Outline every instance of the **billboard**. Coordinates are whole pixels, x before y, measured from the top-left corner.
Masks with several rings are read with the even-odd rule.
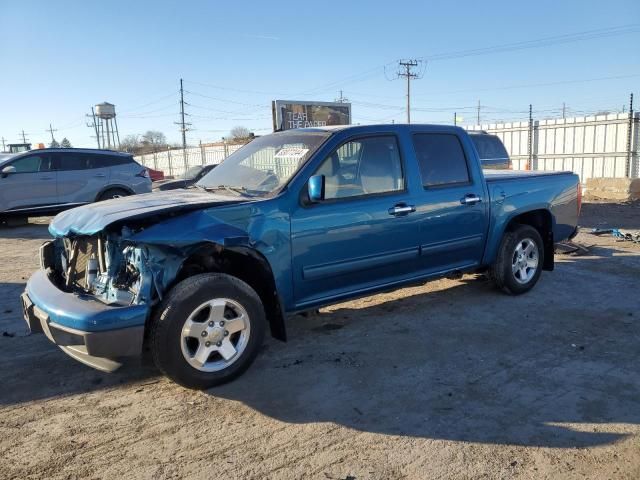
[[[272,104],[273,127],[274,131],[287,130],[301,128],[318,127],[332,125],[349,125],[351,122],[351,103],[331,102],[297,101],[283,100],[274,100]]]

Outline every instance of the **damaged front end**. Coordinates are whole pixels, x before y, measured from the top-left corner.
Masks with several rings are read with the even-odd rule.
[[[174,279],[184,260],[182,252],[169,246],[146,245],[131,241],[136,232],[125,225],[117,230],[105,230],[92,235],[70,235],[56,238],[42,245],[40,252],[41,269],[30,278],[23,296],[24,314],[31,330],[44,333],[67,353],[86,364],[105,371],[113,371],[121,365],[120,358],[140,354],[144,336],[144,329],[153,306],[163,299],[163,294]]]
[[[184,258],[179,251],[171,251],[171,248],[136,244],[129,239],[135,233],[127,227],[123,227],[120,233],[101,232],[91,236],[75,236],[58,238],[41,246],[41,260],[42,268],[47,271],[57,287],[64,291],[91,295],[100,302],[110,306],[152,305],[162,299],[162,293],[174,278]]]

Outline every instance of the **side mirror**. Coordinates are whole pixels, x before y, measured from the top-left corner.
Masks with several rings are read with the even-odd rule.
[[[2,178],[5,178],[10,174],[16,173],[16,168],[13,166],[8,166],[4,167],[0,173],[0,174]]]
[[[308,182],[308,191],[309,199],[312,203],[316,203],[323,200],[325,195],[325,175],[315,175],[310,178]]]

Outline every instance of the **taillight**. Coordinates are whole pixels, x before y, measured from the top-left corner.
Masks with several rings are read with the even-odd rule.
[[[577,188],[577,212],[578,216],[580,215],[582,200],[582,190],[580,181],[578,181]]]
[[[136,176],[144,178],[150,178],[150,177],[148,169],[144,168],[142,171],[137,174],[136,175]]]

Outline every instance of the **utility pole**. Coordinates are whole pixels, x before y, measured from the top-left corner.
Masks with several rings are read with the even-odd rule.
[[[2,144],[2,152],[5,152],[5,143],[6,139],[3,137],[1,138]]]
[[[338,103],[347,103],[349,100],[343,96],[343,90],[340,90],[339,93],[340,94],[339,97],[334,100]]]
[[[52,126],[51,122],[50,124],[50,128],[46,131],[49,131],[51,135],[52,145],[55,141],[55,139],[53,133],[57,131],[57,129],[53,129]]]
[[[186,141],[186,136],[187,126],[191,124],[185,122],[185,115],[184,107],[185,103],[184,100],[183,79],[180,79],[180,108],[181,122],[173,122],[180,125],[180,130],[182,134],[182,138],[183,150],[186,151],[187,144]]]
[[[95,134],[98,149],[102,149],[100,138],[99,125],[96,119],[96,117],[94,107],[91,107],[91,115],[87,114],[86,117],[92,119],[91,123],[87,123],[87,127],[93,127]]]
[[[480,120],[481,104],[480,100],[478,100],[477,107],[477,125],[480,125]]]
[[[191,124],[185,122],[185,115],[187,115],[184,110],[185,105],[184,98],[183,80],[181,77],[180,82],[180,108],[181,122],[173,122],[180,125],[180,130],[182,134],[183,164],[184,162],[185,173],[188,168],[188,163],[187,154],[186,147],[187,149],[186,136],[187,126],[190,126]]]
[[[27,133],[24,132],[24,129],[22,129],[21,134],[23,141],[23,143],[27,144],[27,140],[26,137]]]
[[[415,79],[420,78],[418,74],[413,72],[412,69],[418,66],[418,60],[399,60],[399,70],[396,76],[406,78],[407,84],[407,89],[406,98],[407,102],[406,106],[407,116],[407,123],[411,123],[410,116],[410,85],[411,79]]]
[[[630,95],[629,108],[628,133],[627,131],[627,157],[625,173],[626,178],[631,176],[631,164],[633,156],[633,150],[632,152],[633,144],[632,140],[633,132],[634,115],[633,106],[633,98],[634,96],[632,92]]]
[[[563,102],[562,107],[562,118],[565,119],[566,117],[566,106],[565,102]]]

